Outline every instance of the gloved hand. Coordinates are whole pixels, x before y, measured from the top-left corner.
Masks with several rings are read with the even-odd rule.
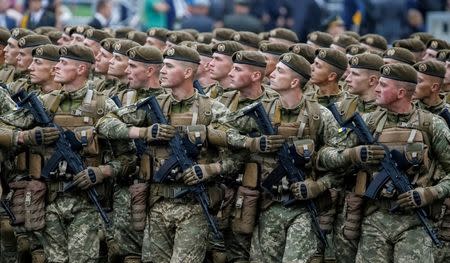
[[[36,127],[30,130],[22,131],[23,137],[23,143],[26,145],[48,145],[56,141],[59,137],[60,132],[57,128],[53,127]]]
[[[244,147],[245,148],[252,152],[256,153],[260,152],[264,153],[271,152],[275,152],[281,147],[284,142],[284,138],[280,135],[264,135],[262,136],[253,138],[249,137],[245,140]]]
[[[186,184],[189,185],[193,185],[206,181],[211,178],[221,173],[221,168],[220,164],[214,163],[210,164],[201,164],[195,165],[185,171],[181,177],[182,181]]]
[[[345,149],[342,154],[353,164],[374,165],[379,164],[381,160],[383,160],[385,152],[383,147],[379,145],[362,145],[354,147]]]
[[[154,124],[149,127],[145,128],[140,128],[139,133],[139,138],[145,139],[148,142],[155,141],[159,140],[168,141],[174,137],[176,133],[176,130],[174,126],[163,124]]]
[[[412,190],[411,190],[400,195],[399,194],[397,202],[401,208],[418,208],[426,206],[432,204],[437,198],[438,200],[438,194],[437,190],[433,187],[429,187],[421,188],[423,187],[419,187]]]
[[[78,187],[83,190],[85,190],[95,185],[100,183],[104,181],[105,176],[102,171],[99,167],[89,167],[75,175],[74,180],[74,185]]]
[[[327,189],[327,188],[323,182],[319,181],[315,181],[311,179],[306,179],[306,180],[302,182],[298,182],[291,184],[290,189],[296,199],[301,200],[305,200],[312,199],[316,197]]]

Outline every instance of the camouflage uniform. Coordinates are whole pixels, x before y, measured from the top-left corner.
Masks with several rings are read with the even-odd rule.
[[[217,99],[216,98],[221,96],[225,91],[225,88],[220,85],[218,81],[217,83],[211,85],[204,88],[204,91],[206,95],[213,99]]]
[[[0,82],[7,84],[19,78],[20,73],[17,73],[14,66],[4,64],[0,70]]]
[[[147,262],[203,262],[207,244],[208,226],[199,204],[189,197],[179,198],[174,197],[174,190],[186,186],[182,183],[176,181],[164,183],[151,183],[150,188],[150,210],[147,217],[147,224],[145,228],[142,255],[142,261]],[[191,97],[178,102],[171,94],[159,95],[157,99],[166,117],[172,125],[184,127],[192,125],[210,125],[217,122],[220,117],[226,114],[227,110],[222,104],[196,92]],[[109,114],[99,123],[98,128],[103,135],[110,139],[128,138],[128,129],[130,125],[140,127],[149,127],[152,123],[142,110],[138,110],[135,104]],[[147,147],[153,164],[150,173],[154,174],[171,152],[165,143]],[[198,158],[200,163],[211,163],[214,159],[214,154],[203,147]],[[234,163],[226,164],[224,159],[222,166],[224,171]]]
[[[267,194],[262,194],[261,211],[258,218],[258,224],[254,229],[251,243],[250,260],[257,262],[301,262],[321,258],[320,252],[319,241],[313,230],[308,209],[300,202],[289,207],[284,207],[280,201],[283,195],[291,194],[287,188],[287,183],[284,178],[279,186],[280,194],[272,197]],[[316,150],[326,144],[337,133],[337,124],[332,115],[327,109],[316,102],[303,97],[299,105],[293,109],[284,109],[278,100],[264,101],[265,107],[272,121],[278,128],[278,133],[288,139],[289,143],[300,142],[304,139],[310,139],[314,141]],[[254,134],[258,132],[257,124],[250,118],[242,115],[242,110],[229,115],[228,122],[233,128],[227,131],[228,143],[232,146],[242,145],[246,137],[240,134]],[[261,167],[260,180],[263,181],[277,165],[276,153],[262,153],[249,155],[248,161],[257,163]],[[318,175],[313,167],[308,165],[305,171],[307,177],[322,180],[327,188],[332,187],[330,177]],[[308,111],[308,115],[303,114]],[[305,129],[300,129],[304,125]]]
[[[346,92],[341,89],[339,93],[330,95],[321,95],[320,93],[320,89],[318,89],[314,92],[310,93],[306,93],[305,96],[310,99],[317,100],[319,104],[323,105],[321,106],[326,106],[332,103],[338,102],[344,100],[346,96]]]
[[[379,200],[369,200],[364,208],[364,215],[356,262],[392,262],[393,258],[397,262],[432,262],[432,244],[431,240],[421,225],[416,215],[410,210],[401,209],[395,213],[388,210],[395,204],[396,193],[389,195],[389,190],[383,189]],[[407,153],[405,146],[411,142],[400,142],[401,134],[417,133],[416,137],[412,139],[414,144],[428,144],[429,153],[428,158],[439,163],[445,172],[438,178],[429,177],[427,173],[431,172],[425,164],[421,162],[421,173],[408,176],[416,176],[415,186],[423,187],[433,185],[437,190],[438,194],[437,198],[441,199],[449,195],[450,187],[449,183],[450,159],[450,154],[448,150],[450,139],[450,133],[443,120],[425,111],[414,109],[410,113],[402,114],[390,112],[384,109],[379,109],[373,112],[363,116],[371,131],[378,130],[380,142],[386,142],[390,149],[394,148]],[[337,148],[326,148],[322,149],[319,166],[329,169],[337,169],[348,166],[342,154],[344,146]],[[358,144],[355,134],[347,132],[341,136],[349,136],[344,142],[348,148]],[[388,143],[387,135],[393,131],[399,133],[390,137],[399,140]],[[369,180],[378,167],[368,167],[369,175]],[[420,138],[430,138],[424,140]]]

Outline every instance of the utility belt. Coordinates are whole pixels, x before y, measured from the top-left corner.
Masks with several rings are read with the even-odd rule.
[[[194,203],[196,202],[194,196],[191,194],[185,192],[189,192],[189,188],[185,185],[179,184],[169,184],[171,185],[153,183],[150,188],[150,193],[151,196],[155,196],[166,199],[170,199],[178,203]]]
[[[415,213],[414,209],[404,209],[400,208],[397,204],[396,199],[392,198],[388,198],[380,197],[379,199],[375,200],[367,200],[366,203],[364,211],[364,215],[367,216],[378,210],[385,212],[394,213],[394,214],[403,215],[411,215]],[[429,207],[424,207],[424,208],[427,212],[429,211]]]

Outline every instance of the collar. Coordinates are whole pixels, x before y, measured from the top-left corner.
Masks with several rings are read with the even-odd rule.
[[[64,99],[69,99],[73,100],[84,99],[85,96],[87,92],[88,86],[86,82],[81,89],[75,91],[69,92],[62,90],[61,95],[62,95]]]

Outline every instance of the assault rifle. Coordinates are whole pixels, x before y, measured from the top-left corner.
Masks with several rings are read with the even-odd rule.
[[[158,170],[153,178],[154,182],[159,183],[167,182],[175,179],[171,176],[176,171],[180,171],[179,168],[183,172],[190,168],[196,164],[188,155],[188,151],[184,145],[181,137],[178,132],[177,132],[173,138],[168,142],[172,152],[171,155]],[[179,191],[174,198],[181,198],[187,194],[191,193],[199,203],[207,220],[208,224],[216,238],[222,239],[222,235],[219,230],[215,219],[209,212],[209,199],[206,188],[202,182],[193,186],[186,187],[186,189]],[[164,115],[158,102],[154,96],[151,96],[139,103],[138,102],[137,109],[143,109],[151,119],[153,123],[164,124],[168,124],[168,122]],[[195,170],[198,177],[202,179],[202,174],[201,170]]]
[[[408,178],[399,168],[407,168],[407,167],[402,160],[402,154],[395,150],[389,151],[388,147],[376,141],[366,124],[358,112],[355,112],[352,117],[345,121],[340,123],[341,127],[346,129],[350,129],[355,132],[361,144],[370,145],[378,144],[384,148],[385,154],[384,158],[381,162],[381,168],[378,174],[370,183],[365,192],[364,197],[368,199],[377,199],[381,191],[390,180],[399,194],[407,192],[415,188],[410,182]],[[429,221],[426,211],[422,208],[415,208],[415,212],[423,226],[435,245],[440,248],[443,244],[439,239],[433,226]],[[334,104],[329,108],[334,116],[339,115],[337,109]]]
[[[51,175],[58,167],[61,161],[67,161],[68,170],[74,174],[78,173],[86,169],[80,155],[72,150],[70,142],[65,136],[64,130],[59,126],[52,122],[52,120],[46,111],[42,103],[34,93],[31,93],[23,100],[18,103],[18,106],[28,109],[33,114],[35,121],[44,127],[56,127],[60,132],[59,138],[55,143],[55,152],[47,162],[43,168],[40,176],[47,181],[52,180]],[[99,213],[106,226],[110,227],[111,222],[106,213],[100,205],[98,194],[95,188],[91,187],[86,191],[90,199]],[[73,181],[65,185],[63,191],[67,191],[74,186]],[[90,169],[88,173],[91,181],[95,182],[95,174]]]
[[[274,195],[273,186],[279,182],[285,175],[290,184],[304,181],[306,178],[304,172],[296,166],[297,162],[295,155],[290,153],[296,150],[291,148],[285,141],[277,154],[278,164],[277,166],[262,184],[263,189]],[[244,110],[244,114],[253,118],[257,124],[262,133],[266,135],[275,135],[276,131],[272,125],[268,115],[260,101],[258,103],[248,109]],[[305,200],[305,202],[311,218],[313,228],[320,241],[327,247],[327,240],[324,233],[321,229],[318,220],[319,215],[315,204],[313,200]],[[286,200],[282,203],[287,206],[293,203],[295,198],[291,196]]]
[[[9,202],[10,201],[7,201],[3,200],[2,196],[0,196],[0,204],[3,208],[8,216],[11,222],[11,225],[14,225],[16,221],[16,218],[10,207]],[[2,192],[10,193],[11,194],[9,185],[8,184],[3,176],[0,176],[0,187],[2,188]],[[7,198],[6,198],[7,200],[9,199]]]
[[[439,112],[439,116],[441,116],[446,122],[448,127],[450,127],[450,113],[448,108],[445,108],[440,114]]]

